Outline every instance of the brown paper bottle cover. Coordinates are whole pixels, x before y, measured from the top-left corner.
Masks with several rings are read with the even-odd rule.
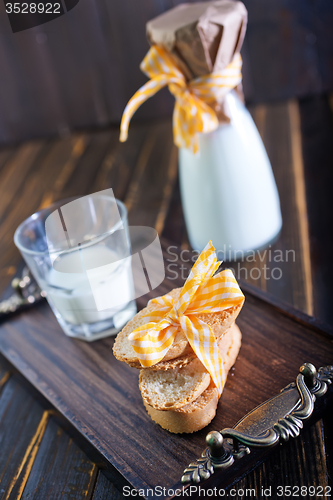
[[[200,76],[223,70],[232,60],[235,54],[240,51],[245,34],[247,23],[247,10],[242,2],[230,0],[220,0],[216,1],[202,2],[191,4],[182,4],[149,21],[146,26],[147,36],[150,44],[161,45],[167,49],[174,59],[176,64],[183,73],[188,81]],[[223,102],[217,102],[212,106],[221,124],[229,121],[228,112]],[[243,100],[242,84],[235,88],[239,97]]]
[[[217,1],[203,2],[191,4],[182,4],[149,21],[146,26],[148,39],[150,43],[164,46],[173,56],[188,80],[224,69],[232,60],[235,54],[240,51],[246,30],[247,20],[247,10],[242,2],[229,0],[221,0]]]

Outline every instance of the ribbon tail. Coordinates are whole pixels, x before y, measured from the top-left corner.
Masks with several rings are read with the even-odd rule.
[[[179,148],[186,148],[190,149],[195,153],[198,147],[198,141],[196,136],[191,134],[190,129],[192,124],[188,121],[188,117],[183,105],[178,101],[180,100],[176,98],[173,114],[173,131],[174,141],[175,145]],[[170,84],[169,87],[170,90]]]
[[[194,155],[199,151],[199,133],[211,132],[217,128],[219,123],[215,111],[207,104],[187,91],[184,92],[172,84],[168,86],[170,91],[175,96],[176,100],[173,116],[173,128],[174,142],[177,147],[190,149]]]
[[[181,325],[192,348],[211,376],[214,383],[218,390],[219,396],[221,396],[225,382],[225,373],[224,364],[220,354],[216,338],[209,325],[201,321],[196,317],[183,316],[181,319]]]
[[[164,75],[160,75],[155,77],[150,80],[139,89],[132,97],[128,102],[124,110],[122,117],[120,128],[120,142],[125,142],[128,137],[128,129],[130,121],[132,117],[139,107],[147,100],[154,95],[165,86],[169,83],[169,78]]]

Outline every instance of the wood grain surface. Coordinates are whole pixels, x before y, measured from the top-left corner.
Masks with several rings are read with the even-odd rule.
[[[151,421],[143,406],[138,385],[138,371],[116,360],[111,353],[113,338],[89,344],[65,337],[48,306],[44,303],[31,313],[18,315],[4,324],[0,332],[0,342],[2,351],[7,358],[25,377],[99,452],[130,484],[137,488],[156,485],[169,486],[178,481],[184,467],[200,454],[204,445],[204,437],[209,430],[231,427],[246,413],[267,398],[271,397],[296,377],[300,365],[305,361],[313,362],[316,366],[333,363],[332,340],[290,319],[277,309],[246,293],[246,302],[237,322],[243,334],[243,345],[234,369],[231,373],[219,404],[217,416],[208,427],[192,436],[176,436],[165,431]],[[183,284],[180,267],[185,265],[180,260],[174,269],[180,273],[176,281],[167,277],[160,287],[152,292],[153,296],[157,296]],[[139,300],[139,305],[145,305],[147,296]],[[168,242],[164,242],[165,253],[168,251]]]
[[[154,225],[169,243],[184,251],[183,258],[191,257],[182,213],[176,169],[175,149],[166,149],[164,143],[171,144],[171,122],[156,121],[132,124],[128,144],[118,143],[118,128],[113,128],[100,132],[84,132],[56,139],[30,142],[0,149],[0,177],[6,189],[1,191],[0,204],[1,253],[0,258],[0,289],[4,290],[21,265],[20,256],[12,241],[14,229],[21,221],[39,208],[51,201],[112,187],[117,197],[127,202],[131,221],[145,220]],[[283,273],[281,280],[252,279],[250,269],[271,266],[268,255],[256,255],[254,262],[242,262],[240,279],[246,281],[245,288],[284,306],[290,316],[297,312],[300,321],[332,325],[332,310],[330,302],[332,232],[328,230],[331,216],[329,205],[332,188],[332,108],[330,99],[325,95],[302,100],[261,105],[250,108],[269,154],[280,194],[284,223],[280,238],[271,249],[295,250],[295,259],[279,263]],[[60,490],[71,498],[79,497],[116,498],[115,484],[122,489],[117,473],[107,474],[112,483],[94,469],[93,462],[82,469],[75,465],[88,458],[84,453],[78,457],[77,448],[64,437],[62,428],[77,444],[81,429],[75,433],[57,413],[50,415],[43,435],[34,448],[42,449],[44,458],[33,468],[39,452],[29,455],[29,440],[22,442],[23,450],[16,438],[17,428],[10,419],[1,418],[0,426],[1,444],[3,439],[13,463],[12,469],[1,462],[0,475],[6,466],[8,474],[0,486],[0,499],[6,498],[11,481],[15,478],[9,499],[19,499],[18,492],[24,496],[27,486],[37,500],[58,499]],[[240,488],[247,484],[312,484],[326,485],[333,473],[330,451],[333,447],[331,424],[332,409],[325,413],[321,434],[318,426],[307,435],[278,449],[268,460],[235,486]],[[6,364],[0,356],[0,397],[8,390],[6,407],[18,408],[15,417],[20,418],[20,405],[36,415],[28,417],[26,433],[32,438],[31,419],[38,425],[43,424],[43,414],[51,405],[31,404],[37,393],[25,390],[11,391],[13,366]],[[31,360],[35,336],[35,323],[47,321],[46,337],[36,343],[45,352],[45,341],[54,331],[53,344],[65,340],[55,320],[49,313],[46,305],[12,318],[11,323],[0,325],[13,332],[17,323],[28,329],[22,346],[34,339],[26,354]],[[88,362],[96,374],[99,369],[109,375],[112,339],[95,344],[94,358]],[[68,468],[58,489],[50,487],[57,473],[46,465],[54,460],[61,461],[61,455]],[[304,251],[304,232],[298,224],[305,205],[308,222],[309,251]],[[86,356],[86,347],[76,341],[70,342],[74,353],[73,362],[76,367],[77,357]],[[56,428],[61,438],[54,451],[48,446],[42,446],[46,434],[52,440]],[[174,477],[181,468],[181,453],[177,461],[178,447],[173,443]],[[31,468],[17,476],[17,471],[26,453]],[[137,403],[138,418],[147,419],[139,398],[130,398]],[[124,392],[121,405],[136,385],[136,372],[131,370],[134,385]],[[251,322],[262,327],[250,301]],[[0,342],[0,352],[11,338],[7,329]],[[268,352],[265,342],[272,342],[262,332],[257,338],[264,342],[263,352]],[[141,460],[151,463],[145,446],[141,451]],[[103,463],[85,447],[99,469]],[[295,192],[300,177],[306,188]],[[304,274],[310,257],[311,275]],[[267,389],[261,381],[257,396]],[[231,387],[239,369],[236,364],[236,374],[228,380]],[[51,434],[47,434],[48,425],[56,423]],[[312,302],[314,318],[307,317]],[[102,424],[113,427],[113,417]],[[104,398],[110,389],[102,383]],[[122,390],[120,384],[112,389],[113,393]],[[92,477],[93,484],[89,483],[90,470],[95,470]],[[315,341],[308,352],[317,351]],[[298,328],[305,334],[306,330],[300,322]],[[304,453],[311,442],[311,454]],[[305,362],[300,349],[299,363]],[[245,333],[250,346],[253,338]],[[35,476],[39,476],[39,486],[37,490]],[[271,373],[278,373],[278,363]],[[32,369],[31,377],[39,375]],[[16,348],[8,354],[15,356]],[[287,347],[290,341],[286,330]],[[236,419],[237,408],[232,412]],[[22,491],[23,477],[26,485]],[[184,441],[191,443],[191,436]],[[295,158],[299,164],[295,170]],[[243,357],[239,360],[247,366]]]
[[[73,441],[64,430],[59,427],[50,414],[46,424],[42,439],[38,447],[38,451],[21,496],[22,500],[32,500],[36,498],[50,498],[52,489],[52,496],[55,498],[72,498],[76,500],[85,500],[91,498],[98,471],[97,466],[91,462],[77,445]]]
[[[26,387],[20,375],[8,371],[10,367],[1,357],[0,364],[1,379],[0,384],[0,437],[1,447],[0,470],[0,498],[8,500],[17,499],[58,498],[62,496],[75,499],[90,499],[97,474],[97,466],[89,460],[85,454],[59,426],[54,419],[54,410],[42,405]]]
[[[34,398],[27,393],[25,389],[17,378],[11,377],[5,385],[0,396],[1,408],[0,412],[1,453],[0,476],[3,498],[12,498],[18,495],[23,490],[40,442],[44,432],[48,417],[48,415]]]
[[[55,135],[62,137],[71,131],[93,126],[104,127],[112,123],[119,123],[125,105],[137,89],[148,80],[138,67],[149,47],[145,32],[146,21],[183,2],[179,0],[142,0],[138,3],[131,0],[115,0],[111,2],[80,0],[74,9],[62,16],[46,24],[12,34],[5,10],[5,2],[0,2],[0,28],[1,32],[0,65],[2,69],[0,95],[0,139],[2,143]],[[249,103],[260,103],[301,97],[331,90],[333,86],[332,54],[329,49],[332,45],[332,26],[333,12],[332,3],[326,0],[287,0],[272,2],[264,0],[243,0],[249,12],[248,28],[242,52],[244,61],[243,76],[245,95]],[[165,88],[141,107],[135,119],[159,118],[171,115],[174,99]]]

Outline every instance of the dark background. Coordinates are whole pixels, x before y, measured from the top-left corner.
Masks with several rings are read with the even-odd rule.
[[[80,0],[74,9],[49,23],[13,34],[5,10],[5,2],[0,2],[0,143],[15,142],[40,136],[65,135],[70,131],[90,127],[102,127],[119,122],[127,101],[147,79],[139,70],[139,65],[149,47],[145,35],[146,21],[182,2],[167,0]],[[244,61],[244,87],[247,103],[259,103],[312,95],[329,91],[333,86],[333,0],[244,0],[249,13],[249,24],[242,53]],[[149,102],[145,103],[134,118],[137,120],[166,116],[172,113],[173,100],[167,90],[163,90]]]

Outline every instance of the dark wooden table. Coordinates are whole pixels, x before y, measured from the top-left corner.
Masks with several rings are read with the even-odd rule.
[[[14,230],[21,221],[39,208],[59,199],[93,192],[112,187],[116,197],[124,200],[129,211],[129,224],[154,226],[164,239],[185,250],[189,248],[181,207],[177,174],[177,152],[172,142],[170,121],[132,124],[128,144],[119,144],[117,128],[94,132],[83,132],[49,140],[32,141],[1,149],[0,154],[0,224],[1,246],[0,267],[1,289],[5,290],[20,264],[20,256],[12,241]],[[332,100],[324,95],[298,102],[292,101],[253,107],[251,111],[261,134],[269,154],[280,193],[284,223],[280,239],[272,246],[272,250],[294,251],[294,258],[281,262],[282,276],[280,280],[257,278],[251,269],[272,265],[268,253],[258,255],[254,262],[243,262],[238,276],[277,300],[315,318],[329,329],[333,316],[330,295],[333,273],[330,258],[332,245],[330,195],[333,184]],[[57,413],[5,359],[0,357],[0,499],[57,499],[61,498],[104,499],[121,497],[112,477],[106,478],[98,463],[91,460],[79,446],[74,432]],[[255,487],[259,499],[261,487],[284,485],[328,485],[332,472],[333,440],[329,424],[332,414],[327,415],[297,439],[282,447],[264,463],[235,485],[235,489]],[[0,351],[4,352],[4,344],[0,344]]]

